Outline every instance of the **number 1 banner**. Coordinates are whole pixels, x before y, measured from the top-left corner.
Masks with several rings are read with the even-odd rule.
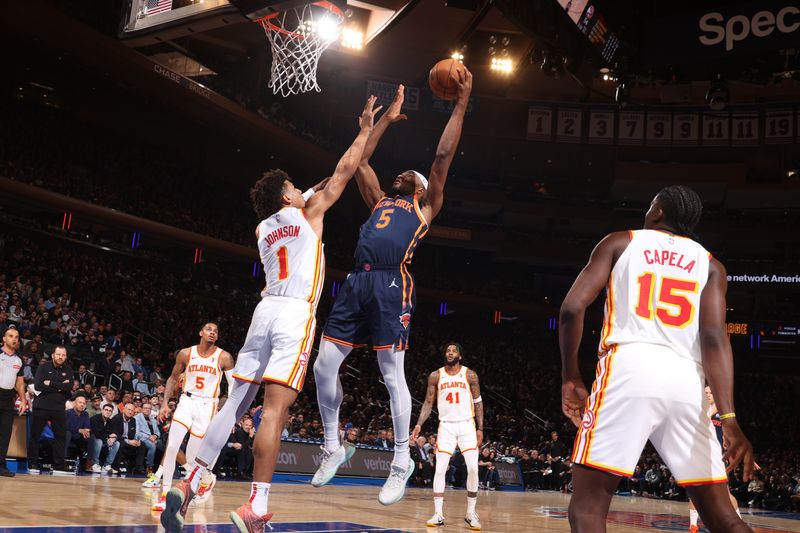
[[[697,146],[699,138],[699,114],[686,112],[676,112],[673,117],[672,144],[676,146]]]
[[[757,110],[744,111],[733,111],[731,118],[731,142],[733,146],[751,146],[758,145],[759,141],[758,131],[759,121],[759,114]]]
[[[553,111],[551,107],[530,107],[528,110],[528,119],[527,138],[533,140],[550,141],[552,134],[552,119]]]
[[[614,144],[614,137],[615,115],[612,109],[606,110],[592,110],[589,117],[588,143],[592,144]]]
[[[618,137],[620,145],[639,145],[643,144],[645,135],[644,128],[644,113],[635,112],[619,113],[619,126]]]
[[[556,138],[558,142],[577,143],[581,143],[582,127],[582,110],[577,108],[560,108],[558,111],[558,121],[556,133]]]

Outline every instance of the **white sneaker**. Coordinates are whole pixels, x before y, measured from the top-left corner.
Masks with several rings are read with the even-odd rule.
[[[444,518],[440,513],[435,513],[426,523],[426,527],[439,527],[444,525]]]
[[[112,473],[116,473],[113,469],[111,465],[105,465],[103,468],[103,472],[107,474]]]
[[[41,468],[39,467],[29,467],[28,469],[28,473],[32,475],[39,475],[41,472]]]
[[[93,464],[91,468],[92,473],[101,473],[103,472],[103,468],[98,464]]]
[[[165,510],[166,493],[162,492],[158,500],[152,504],[151,509],[153,511],[159,512]]]
[[[154,474],[150,474],[146,481],[142,482],[142,487],[151,488],[155,488],[161,485],[161,479]]]
[[[350,460],[355,452],[355,447],[346,443],[333,452],[325,451],[324,446],[321,446],[323,453],[323,458],[311,481],[312,486],[316,487],[320,487],[330,482],[335,475],[341,465]]]
[[[415,464],[413,460],[409,458],[407,469],[402,469],[394,465],[391,466],[390,474],[380,491],[378,499],[381,504],[386,505],[390,505],[399,501],[403,498],[407,482],[413,474],[415,468]]]
[[[474,513],[469,513],[465,516],[464,520],[467,524],[469,529],[477,531],[481,531],[481,525],[477,513],[473,512]]]

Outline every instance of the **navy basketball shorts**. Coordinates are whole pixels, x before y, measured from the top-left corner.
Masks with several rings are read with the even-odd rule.
[[[334,343],[354,348],[372,345],[374,350],[386,350],[394,347],[398,350],[408,349],[411,317],[415,302],[414,284],[413,279],[406,269],[394,267],[390,269],[357,270],[349,274],[336,299],[323,332],[323,338]]]

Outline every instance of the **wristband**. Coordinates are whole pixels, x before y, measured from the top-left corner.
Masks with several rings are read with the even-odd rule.
[[[729,419],[736,418],[736,413],[734,412],[729,412],[731,413],[726,413],[719,416],[720,420],[724,420]]]
[[[309,189],[305,191],[302,195],[305,201],[307,202],[316,192],[313,188],[309,188]]]
[[[483,402],[482,401],[482,397],[480,396],[473,400],[474,405],[475,404]]]

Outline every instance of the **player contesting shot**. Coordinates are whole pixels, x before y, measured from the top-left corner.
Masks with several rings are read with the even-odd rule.
[[[375,97],[370,96],[359,118],[360,133],[342,157],[322,190],[306,199],[282,171],[273,170],[265,174],[252,189],[251,196],[256,213],[262,219],[256,230],[259,251],[264,268],[267,284],[255,309],[247,335],[233,371],[234,383],[224,406],[208,427],[194,464],[187,465],[187,476],[168,492],[161,522],[167,532],[174,533],[182,529],[189,504],[199,489],[200,479],[227,440],[234,425],[250,407],[263,382],[265,389],[261,423],[253,445],[254,469],[249,501],[230,514],[231,520],[241,533],[262,532],[272,516],[268,511],[268,496],[280,446],[280,433],[291,406],[302,388],[314,338],[317,306],[324,281],[325,265],[322,240],[324,213],[337,201],[355,172],[380,107],[375,108]]]
[[[403,498],[406,483],[413,473],[414,465],[409,453],[409,431],[411,416],[411,398],[405,378],[404,360],[409,338],[412,314],[415,304],[414,280],[408,270],[414,251],[442,207],[447,175],[458,145],[472,87],[472,74],[464,67],[456,69],[452,79],[457,88],[457,96],[453,111],[441,137],[430,172],[430,182],[417,171],[408,170],[395,176],[389,196],[383,191],[369,161],[381,137],[391,123],[402,120],[403,86],[399,86],[394,101],[377,123],[368,140],[356,176],[360,192],[371,213],[361,228],[355,254],[355,267],[346,279],[329,315],[314,368],[318,402],[325,433],[324,458],[312,480],[312,486],[322,486],[332,479],[340,465],[349,459],[355,449],[343,446],[339,439],[339,409],[344,395],[338,375],[341,364],[353,348],[370,344],[377,353],[378,364],[390,397],[390,406],[395,436],[395,448],[389,476],[379,494],[379,502],[387,506]]]
[[[727,279],[724,266],[693,239],[693,231],[702,214],[702,203],[696,192],[682,185],[663,188],[649,205],[643,230],[612,233],[599,242],[564,300],[560,313],[559,336],[562,361],[562,410],[578,428],[573,454],[573,494],[568,509],[572,532],[585,533],[605,532],[609,505],[621,477],[631,475],[648,438],[693,501],[706,527],[713,533],[737,533],[751,531],[730,505],[722,451],[708,414],[708,401],[703,390],[706,380],[714,394],[727,447],[728,472],[743,462],[745,481],[751,478],[754,467],[752,447],[738,425],[733,403],[733,357],[725,323]],[[607,293],[596,380],[589,395],[580,376],[578,358],[585,311],[605,286]]]

